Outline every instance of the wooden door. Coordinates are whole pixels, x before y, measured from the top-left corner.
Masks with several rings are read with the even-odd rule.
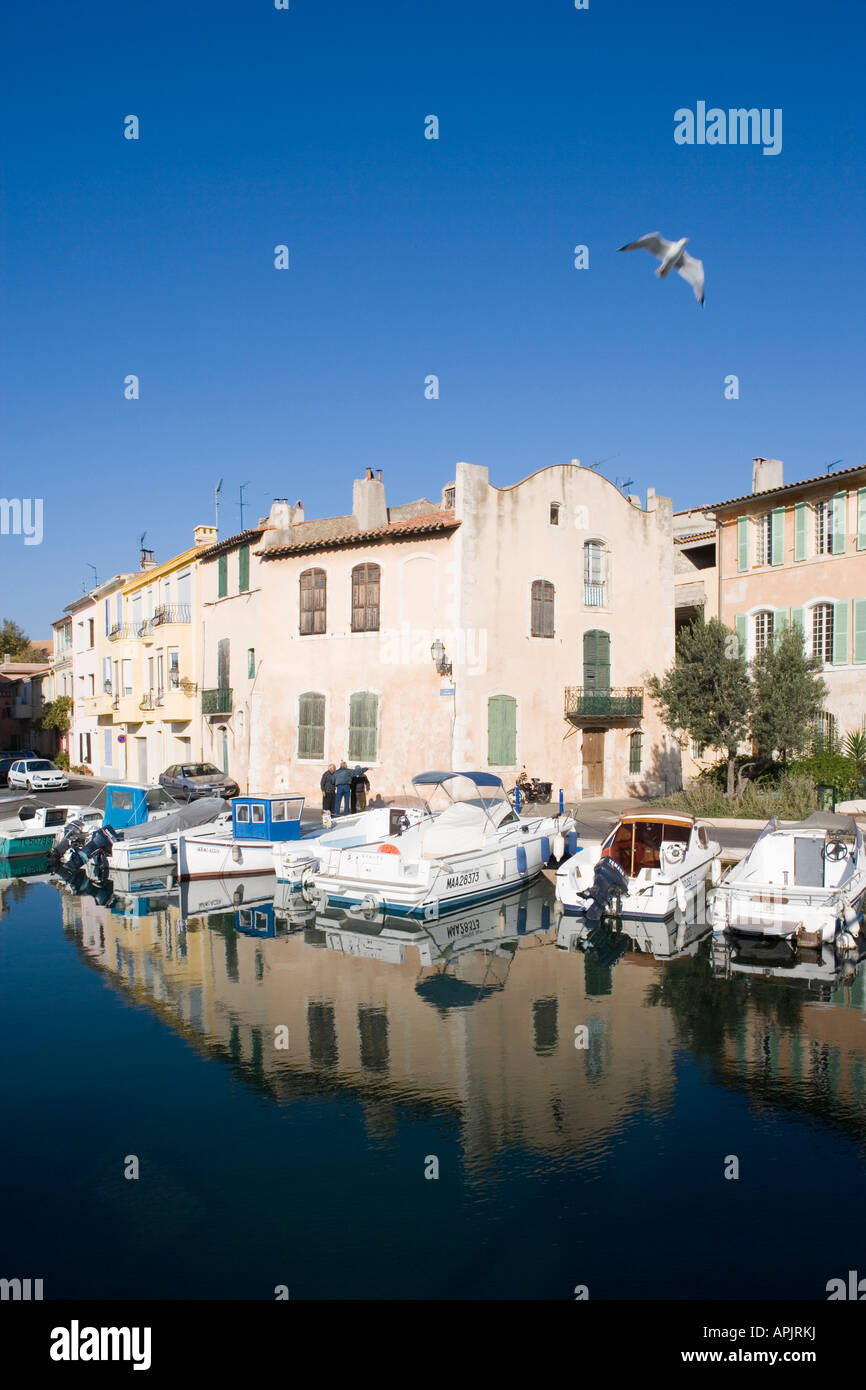
[[[605,731],[601,729],[584,729],[582,739],[583,781],[583,792],[585,796],[602,796],[604,789],[604,745]]]

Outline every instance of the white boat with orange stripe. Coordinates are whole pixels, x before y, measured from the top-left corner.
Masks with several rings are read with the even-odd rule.
[[[715,886],[721,877],[720,844],[711,838],[711,827],[688,814],[650,809],[625,813],[595,853],[578,852],[562,864],[556,874],[556,896],[567,915],[586,915],[591,918],[614,917],[664,920],[678,910],[684,913],[704,890],[708,877]]]

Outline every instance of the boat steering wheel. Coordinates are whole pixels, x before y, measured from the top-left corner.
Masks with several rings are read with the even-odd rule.
[[[683,846],[676,842],[667,842],[665,845],[665,857],[672,863],[680,863],[684,857]]]
[[[848,848],[843,841],[834,840],[827,843],[824,848],[824,857],[831,862],[840,862],[848,857]]]

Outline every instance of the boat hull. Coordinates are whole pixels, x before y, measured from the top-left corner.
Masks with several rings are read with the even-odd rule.
[[[188,880],[257,874],[274,874],[274,845],[272,841],[247,841],[235,839],[230,835],[216,837],[184,835],[178,837],[177,872],[180,880]]]

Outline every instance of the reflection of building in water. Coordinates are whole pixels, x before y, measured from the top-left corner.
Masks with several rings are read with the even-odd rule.
[[[618,1126],[640,1107],[656,1109],[670,1100],[674,1020],[668,1010],[643,1008],[650,971],[619,971],[613,994],[586,990],[583,956],[565,957],[555,949],[552,930],[504,938],[491,954],[509,967],[506,987],[481,992],[471,988],[463,1001],[426,997],[419,987],[437,975],[474,985],[486,970],[486,950],[461,950],[458,970],[448,962],[423,966],[417,944],[408,944],[397,962],[327,950],[322,930],[266,938],[237,932],[234,911],[181,921],[176,898],[148,916],[122,917],[88,899],[62,894],[64,923],[89,961],[110,974],[135,1001],[149,1006],[185,1037],[239,1067],[247,1080],[265,1089],[280,1103],[329,1090],[344,1092],[363,1103],[370,1124],[388,1130],[399,1106],[459,1115],[467,1153],[481,1159],[514,1142],[543,1150],[570,1149]],[[289,1050],[275,1048],[275,1029],[288,1026]],[[575,1049],[575,1028],[588,1027],[588,1047]],[[435,927],[447,951],[447,922]]]
[[[820,1112],[823,1118],[835,1118],[853,1126],[862,1134],[866,1129],[866,1055],[864,1033],[866,1006],[866,978],[859,953],[837,952],[831,944],[812,950],[792,951],[786,942],[750,943],[732,942],[720,935],[713,938],[712,963],[718,990],[738,991],[740,998],[735,1025],[727,1031],[718,1061],[720,1075],[727,1083],[742,1086],[772,1103],[783,1103],[788,1109]]]

